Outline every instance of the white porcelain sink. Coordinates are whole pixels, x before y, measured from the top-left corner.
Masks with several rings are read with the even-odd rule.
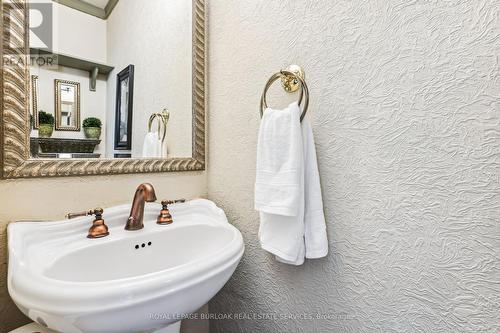
[[[106,209],[103,216],[109,228],[110,236],[98,239],[85,238],[93,218],[89,217],[55,222],[31,222],[11,223],[8,228],[9,267],[8,274],[8,286],[11,297],[21,310],[33,320],[54,330],[65,333],[103,333],[152,332],[172,324],[205,304],[222,288],[234,271],[244,251],[241,233],[228,222],[223,211],[210,201],[201,199],[169,206],[174,222],[170,225],[156,225],[156,218],[161,208],[159,204],[146,204],[143,229],[136,231],[125,231],[124,227],[130,210],[130,204]]]

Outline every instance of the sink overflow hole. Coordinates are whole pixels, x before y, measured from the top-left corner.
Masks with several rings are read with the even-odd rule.
[[[144,243],[140,244],[142,245],[137,244],[133,247],[135,247],[135,249],[139,249],[140,247],[145,248],[146,246],[147,245]],[[149,246],[153,245],[152,244],[152,243],[150,240],[147,244]]]

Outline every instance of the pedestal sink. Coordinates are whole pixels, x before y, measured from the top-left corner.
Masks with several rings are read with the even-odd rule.
[[[136,231],[123,230],[131,205],[126,205],[105,209],[104,218],[109,228],[110,236],[98,239],[85,238],[92,219],[87,217],[55,222],[33,222],[11,223],[8,228],[8,247],[9,251],[8,284],[9,293],[16,304],[25,314],[37,323],[62,333],[119,333],[154,332],[177,322],[209,301],[223,286],[231,276],[243,254],[244,248],[241,233],[228,222],[223,211],[210,201],[201,199],[171,206],[174,223],[169,225],[156,225],[156,218],[161,208],[159,204],[147,204],[144,216],[144,229]]]

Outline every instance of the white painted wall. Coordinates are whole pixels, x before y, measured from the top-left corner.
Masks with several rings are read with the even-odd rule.
[[[102,63],[106,63],[106,43],[106,21],[52,1],[53,0],[29,0],[30,3],[52,3],[53,13],[53,21],[52,25],[53,33],[53,50],[57,53],[62,53]],[[35,11],[30,11],[30,24],[35,26],[40,23],[44,18]],[[36,37],[30,33],[30,45],[35,45]]]
[[[239,1],[209,0],[209,196],[225,209],[229,219],[242,231],[246,244],[245,255],[233,278],[209,305],[212,313],[292,315],[289,319],[266,320],[240,319],[211,321],[211,332],[319,332],[323,333],[470,332],[497,332],[500,327],[499,310],[500,188],[499,159],[500,153],[500,3],[496,0],[454,1],[412,1],[390,0],[356,1],[291,1],[269,0]],[[330,247],[329,257],[319,260],[308,260],[304,266],[293,267],[278,263],[260,248],[257,235],[259,221],[253,206],[253,195],[257,133],[260,120],[258,110],[260,94],[268,77],[291,62],[304,66],[311,94],[310,115],[316,140]],[[284,91],[269,98],[272,105],[285,105]],[[301,319],[300,314],[318,314],[326,316],[318,320]]]
[[[107,48],[106,21],[54,2],[54,17],[55,21],[54,28],[54,48],[55,52],[76,56],[79,58],[87,59],[95,62],[106,63],[107,55]]]
[[[191,73],[192,63],[191,1],[181,0],[150,0],[146,1],[128,0],[120,0],[107,21],[107,46],[108,62],[115,67],[108,80],[108,92],[107,119],[114,119],[116,88],[116,75],[123,69],[131,64],[135,65],[132,153],[134,157],[141,157],[144,137],[147,132],[147,123],[151,114],[167,107],[171,112],[167,135],[167,144],[170,156],[181,157],[190,157],[192,152],[192,118]],[[109,121],[106,136],[108,156],[112,156],[114,145],[114,125]]]

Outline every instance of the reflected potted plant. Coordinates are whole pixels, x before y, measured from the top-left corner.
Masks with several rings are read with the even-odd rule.
[[[43,111],[39,111],[39,127],[38,131],[39,137],[50,138],[52,135],[54,128],[54,117],[53,115]]]
[[[91,139],[99,139],[101,135],[101,131],[102,123],[100,119],[93,117],[89,117],[85,119],[84,118],[83,125],[84,133],[86,138]]]

